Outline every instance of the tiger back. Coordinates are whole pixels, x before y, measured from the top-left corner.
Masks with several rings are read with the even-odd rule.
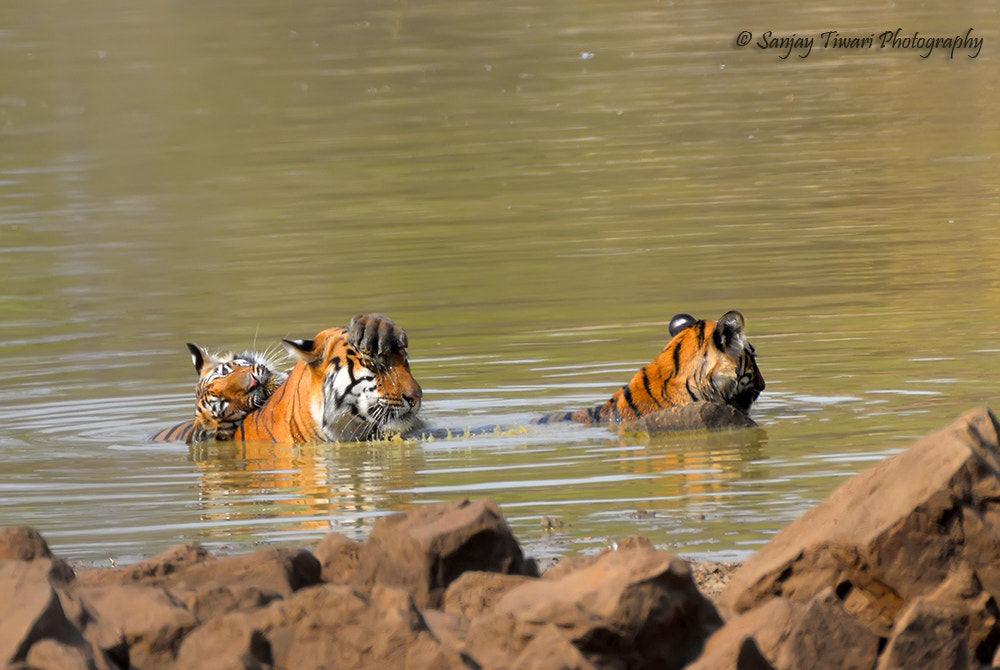
[[[150,439],[157,442],[182,441],[188,442],[223,441],[231,440],[236,429],[249,413],[261,407],[267,399],[286,379],[288,373],[276,370],[274,364],[263,355],[255,352],[211,354],[199,346],[187,343],[194,365],[200,377],[195,391],[196,400],[195,417],[154,434]]]
[[[284,340],[285,348],[299,359],[285,382],[267,401],[261,409],[248,415],[234,433],[234,439],[249,442],[279,442],[298,443],[384,439],[398,434],[405,435],[420,425],[417,416],[421,404],[422,390],[410,372],[406,351],[405,334],[385,317],[356,317],[349,328],[333,328],[322,331],[311,340]],[[368,350],[358,336],[358,319],[367,319],[372,338],[395,331],[398,335],[386,339],[382,348]]]
[[[637,419],[660,410],[701,401],[727,404],[746,414],[766,385],[756,361],[756,352],[745,336],[745,319],[739,312],[729,311],[716,322],[695,319],[688,314],[678,314],[671,321],[669,329],[672,338],[658,357],[638,371],[631,380],[603,404],[588,409],[551,414],[538,419],[536,423],[572,421],[588,424],[620,423]]]

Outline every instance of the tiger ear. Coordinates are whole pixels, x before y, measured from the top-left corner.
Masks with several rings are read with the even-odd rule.
[[[192,343],[185,343],[191,354],[194,366],[199,375],[201,375],[206,367],[213,365],[216,363],[215,359],[204,349]]]
[[[671,320],[669,326],[669,332],[672,338],[680,332],[695,323],[696,319],[690,315],[685,313],[681,313],[674,316]]]
[[[296,339],[298,340],[283,339],[282,344],[289,353],[307,363],[314,363],[318,358],[316,351],[316,344],[314,340],[310,340]]]
[[[721,350],[730,352],[735,354],[744,347],[745,339],[744,333],[745,321],[743,315],[737,311],[729,311],[718,320],[714,336],[716,344]]]

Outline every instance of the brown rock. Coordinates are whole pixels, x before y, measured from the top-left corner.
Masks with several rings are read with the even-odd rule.
[[[128,657],[131,664],[140,668],[155,668],[170,667],[185,635],[198,626],[198,621],[185,605],[162,588],[142,585],[120,586],[86,586],[76,590],[79,597],[96,616],[84,632],[87,637],[100,647],[108,641],[123,638],[128,649]]]
[[[937,587],[958,562],[965,562],[977,571],[988,591],[1000,591],[1000,563],[981,549],[1000,546],[1000,448],[996,418],[985,409],[967,414],[948,428],[917,442],[914,446],[853,479],[785,529],[738,570],[721,596],[722,604],[736,612],[744,612],[767,599],[780,595],[805,602],[830,585],[842,593],[857,592],[855,605],[863,600],[872,603],[859,618],[867,618],[876,627],[896,619],[906,603]]]
[[[354,581],[363,545],[339,534],[330,533],[321,540],[314,553],[321,565],[321,580],[326,583],[337,584],[347,584]]]
[[[685,670],[774,670],[774,667],[763,654],[752,637],[743,637],[727,640],[727,645],[720,645],[711,649],[707,647],[703,654],[692,664],[687,666]]]
[[[37,558],[52,558],[51,552],[46,542],[38,532],[30,527],[20,526],[0,529],[0,561],[6,560],[31,561]]]
[[[773,655],[762,648],[766,656],[773,659],[774,668],[793,670],[801,668],[835,668],[839,670],[868,670],[874,666],[879,652],[879,638],[846,611],[832,589],[827,589],[811,600],[791,621],[787,637]]]
[[[848,613],[832,589],[827,589],[805,605],[783,598],[776,598],[728,622],[707,641],[704,654],[690,670],[706,670],[710,668],[765,667],[769,664],[781,670],[796,670],[800,668],[873,668],[878,654],[880,639]]]
[[[509,575],[487,572],[469,571],[464,573],[448,587],[445,593],[443,606],[445,611],[470,619],[492,609],[504,594],[514,588],[534,579],[521,575]]]
[[[490,571],[506,574],[537,574],[533,562],[525,560],[518,545],[496,505],[492,501],[462,502],[421,506],[406,514],[389,516],[379,520],[361,554],[362,560],[356,583],[366,589],[375,583],[401,587],[411,594],[417,606],[440,608],[446,588],[466,570]]]
[[[686,562],[667,554],[644,547],[630,550],[604,552],[592,565],[572,571],[563,578],[554,580],[534,580],[510,591],[497,603],[492,617],[513,618],[516,624],[506,623],[521,638],[526,634],[516,623],[525,623],[532,638],[546,625],[555,625],[588,659],[599,664],[622,664],[628,667],[680,668],[697,657],[706,638],[721,625],[721,620],[711,603],[698,592]],[[475,639],[480,621],[470,624],[469,641]]]
[[[139,582],[156,583],[158,579],[164,578],[179,571],[194,565],[214,561],[214,557],[199,543],[190,543],[176,547],[144,561],[134,564],[113,569],[94,569],[82,571],[76,576],[80,584],[91,585],[130,584]]]
[[[974,667],[971,663],[971,655],[963,633],[963,625],[954,610],[918,598],[900,617],[896,624],[892,635],[878,663],[877,670],[909,670],[913,668],[931,668],[943,670],[968,670]]]
[[[966,564],[960,562],[942,584],[923,600],[947,609],[962,627],[962,635],[967,644],[971,657],[983,664],[990,664],[992,656],[1000,641],[1000,608],[992,595],[983,589],[982,584],[977,574]]]
[[[446,647],[453,650],[460,651],[465,649],[468,634],[469,620],[457,614],[433,609],[426,609],[420,611],[424,621],[431,633]]]
[[[321,573],[320,563],[309,551],[302,549],[274,549],[196,563],[175,571],[165,576],[143,580],[148,584],[162,586],[187,599],[192,591],[197,599],[201,595],[211,596],[225,586],[239,598],[256,598],[255,593],[262,593],[269,599],[272,595],[287,596],[299,589],[320,583]],[[248,595],[244,592],[249,589],[255,592]]]
[[[85,649],[78,646],[67,645],[52,639],[44,639],[31,646],[25,661],[25,667],[37,670],[93,670],[97,667],[92,657]]]
[[[4,603],[0,616],[0,663],[5,665],[25,661],[30,649],[41,640],[50,639],[68,646],[81,649],[87,647],[78,629],[65,613],[56,586],[64,585],[61,579],[53,576],[53,559],[38,559],[29,563],[17,560],[0,561],[0,603]]]
[[[195,630],[183,640],[177,655],[176,667],[188,670],[262,670],[273,667],[273,661],[271,647],[255,614],[239,611],[212,619]]]
[[[278,593],[262,590],[251,584],[236,586],[232,585],[218,586],[209,584],[194,590],[179,589],[174,593],[189,609],[199,621],[204,622],[219,615],[232,611],[257,609],[281,597]]]
[[[567,637],[560,632],[555,626],[550,625],[542,628],[526,646],[521,653],[509,667],[516,668],[520,670],[548,670],[554,668],[562,670],[596,670],[596,666],[583,656]],[[491,668],[488,658],[486,667]],[[491,666],[498,668],[507,666]]]
[[[438,668],[447,669],[468,667],[457,652],[443,646],[429,630],[409,596],[403,591],[376,585],[369,599],[347,586],[322,585],[301,590],[289,597],[252,612],[236,612],[217,617],[191,634],[185,641],[178,657],[178,663],[202,663],[191,667],[221,667],[213,664],[227,661],[227,667],[257,667],[251,663],[272,664],[276,667],[303,670],[328,667],[345,668],[379,668],[404,667],[416,670]],[[221,641],[226,639],[235,641],[231,647]]]
[[[524,621],[509,613],[496,613],[478,617],[469,622],[464,644],[461,648],[465,655],[473,659],[481,666],[493,668],[514,668],[514,662],[537,634],[542,626]]]
[[[779,649],[789,636],[793,622],[801,612],[803,605],[784,598],[775,598],[730,620],[710,637],[706,643],[703,654],[692,667],[701,670],[712,668],[731,668],[743,651],[746,639],[754,641],[754,647],[763,655],[775,658]]]

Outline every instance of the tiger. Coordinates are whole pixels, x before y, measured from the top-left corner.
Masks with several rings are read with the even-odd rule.
[[[756,363],[756,351],[744,334],[745,322],[743,315],[736,311],[729,311],[716,322],[696,319],[688,314],[677,314],[672,318],[668,328],[671,339],[659,356],[636,373],[632,379],[603,404],[590,408],[546,415],[533,422],[541,424],[563,421],[572,421],[587,424],[622,424],[664,409],[701,401],[730,405],[746,415],[765,387],[765,381]]]
[[[262,406],[267,399],[287,378],[288,372],[276,370],[274,363],[264,354],[250,351],[239,354],[229,352],[212,355],[198,345],[186,343],[199,377],[195,392],[196,402],[195,417],[154,434],[148,439],[157,442],[184,441],[188,443],[231,440],[236,429],[246,415]]]
[[[238,441],[296,443],[380,440],[400,435],[405,437],[422,425],[418,417],[423,391],[410,372],[406,349],[408,345],[406,333],[391,320],[378,314],[356,316],[347,328],[329,328],[307,340],[282,340],[287,351],[298,359],[287,380],[267,400],[259,410],[249,413],[235,431],[233,439]]]

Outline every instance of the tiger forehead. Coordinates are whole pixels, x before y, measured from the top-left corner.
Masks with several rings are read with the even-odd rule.
[[[350,359],[355,359],[373,370],[389,368],[404,364],[407,360],[405,349],[399,349],[387,355],[376,356],[355,346],[349,342],[347,330],[342,328],[332,328],[321,332],[314,339],[317,345],[317,349],[322,349],[324,353],[323,358],[328,361],[340,356]]]

